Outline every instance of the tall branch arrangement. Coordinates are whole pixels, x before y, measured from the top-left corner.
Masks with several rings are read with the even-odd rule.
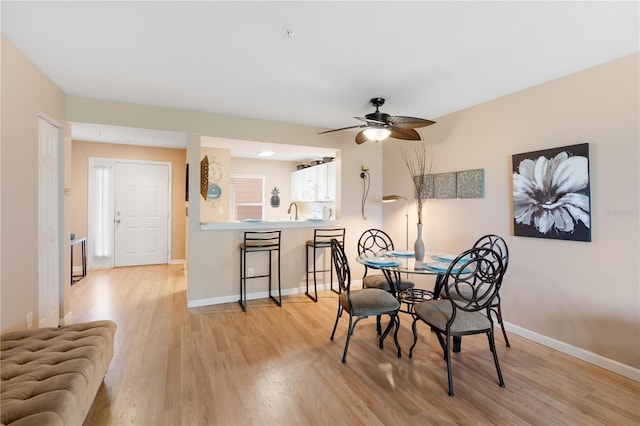
[[[406,165],[415,188],[415,196],[417,208],[418,223],[422,225],[422,216],[423,204],[427,196],[427,186],[426,175],[430,173],[433,159],[432,159],[427,168],[427,156],[425,143],[423,141],[419,147],[414,147],[414,155],[410,156],[408,152],[403,149],[402,152],[403,159]]]

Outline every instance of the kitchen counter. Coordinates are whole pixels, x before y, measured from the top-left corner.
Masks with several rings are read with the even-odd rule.
[[[201,230],[233,230],[256,229],[272,229],[276,228],[281,229],[307,228],[328,227],[340,226],[341,222],[335,219],[327,220],[314,220],[304,219],[302,220],[284,220],[262,221],[245,221],[223,222],[204,222],[200,224]]]

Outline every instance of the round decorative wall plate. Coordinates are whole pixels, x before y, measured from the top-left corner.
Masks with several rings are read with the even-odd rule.
[[[221,189],[217,184],[213,183],[208,185],[207,198],[213,200],[218,199],[221,195]]]

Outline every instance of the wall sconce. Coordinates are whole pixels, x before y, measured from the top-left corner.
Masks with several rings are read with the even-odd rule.
[[[409,207],[408,199],[405,197],[397,195],[385,195],[387,196],[383,196],[382,201],[384,203],[388,203],[395,202],[401,199],[405,201],[406,205],[406,211],[405,215],[406,221],[406,249],[408,252],[408,205]]]
[[[365,213],[365,208],[366,200],[368,195],[370,184],[369,168],[365,165],[361,165],[361,171],[360,176],[363,180],[363,194],[361,204],[361,212],[363,220],[367,220]]]

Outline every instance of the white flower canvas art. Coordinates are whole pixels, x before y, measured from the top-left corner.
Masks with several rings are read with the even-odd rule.
[[[568,146],[513,155],[513,199],[514,235],[519,236],[591,242],[591,234],[589,160],[589,143]]]

